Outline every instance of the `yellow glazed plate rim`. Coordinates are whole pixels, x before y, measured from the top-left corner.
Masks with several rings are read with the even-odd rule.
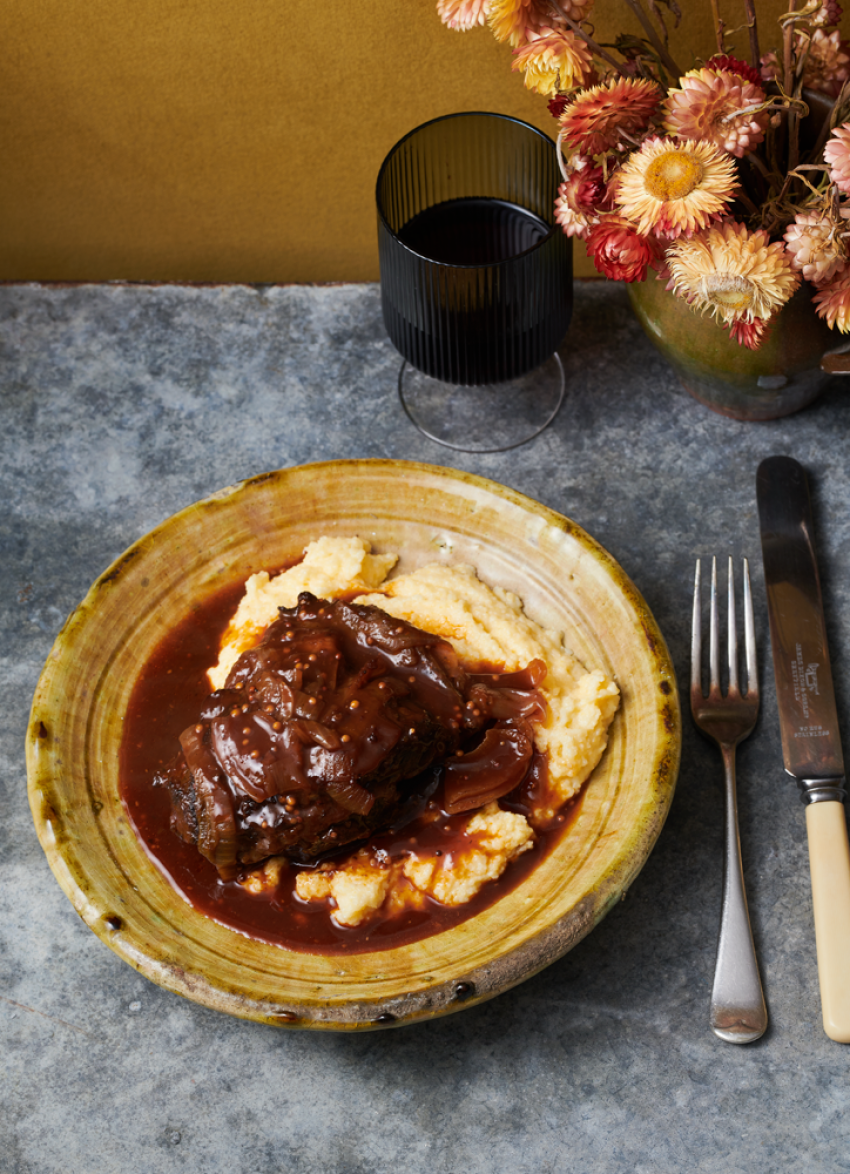
[[[652,850],[672,800],[681,749],[680,712],[674,670],[662,635],[638,591],[612,557],[578,525],[538,502],[495,482],[453,469],[393,460],[348,460],[298,466],[253,477],[185,508],[131,546],[94,584],[58,635],[35,691],[27,739],[29,797],[37,834],[56,878],[84,921],[107,945],[152,981],[209,1007],[254,1020],[302,1028],[352,1030],[415,1022],[473,1005],[527,979],[573,947],[624,893]],[[522,883],[489,909],[450,930],[402,948],[348,956],[305,955],[251,939],[198,913],[168,884],[137,840],[118,796],[117,754],[126,704],[138,671],[164,635],[206,596],[250,574],[297,559],[307,542],[323,534],[360,535],[380,550],[400,551],[399,572],[433,561],[471,562],[485,581],[519,593],[530,615],[547,626],[564,629],[579,660],[616,676],[623,697],[606,752],[586,789],[578,820]]]

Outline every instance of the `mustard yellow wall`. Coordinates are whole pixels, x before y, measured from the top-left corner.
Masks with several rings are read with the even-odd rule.
[[[378,278],[373,187],[380,162],[395,141],[422,121],[461,109],[493,110],[521,117],[551,133],[554,125],[543,98],[526,92],[519,75],[510,71],[511,53],[483,28],[460,35],[442,27],[430,0],[153,0],[0,0],[3,66],[0,70],[0,280],[360,281]],[[680,0],[685,19],[672,44],[683,65],[714,50],[706,0]],[[597,36],[603,40],[636,24],[624,0],[596,0]],[[760,0],[764,43],[774,35],[769,18],[787,6],[784,0]],[[743,0],[720,0],[730,27],[742,22]],[[594,272],[579,245],[577,272]],[[746,36],[737,37],[741,55],[746,55]]]

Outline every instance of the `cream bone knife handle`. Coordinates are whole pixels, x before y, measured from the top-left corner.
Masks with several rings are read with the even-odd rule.
[[[843,779],[827,782],[807,781],[800,783],[806,810],[806,819],[818,969],[824,1031],[832,1040],[850,1044],[850,850],[842,792]]]

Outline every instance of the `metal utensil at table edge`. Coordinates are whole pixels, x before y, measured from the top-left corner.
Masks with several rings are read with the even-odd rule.
[[[720,681],[716,559],[712,559],[709,648],[710,672],[708,696],[703,693],[700,600],[700,563],[697,559],[693,600],[690,698],[692,717],[699,730],[718,745],[723,759],[725,790],[725,845],[722,911],[710,1008],[710,1025],[717,1036],[727,1042],[744,1045],[760,1038],[767,1028],[768,1016],[757,962],[746,898],[737,813],[735,749],[753,731],[759,711],[759,698],[752,602],[748,565],[744,559],[744,604],[747,693],[742,693],[738,683],[737,638],[732,561],[730,557],[728,575],[727,651],[728,683],[726,695],[722,695]]]
[[[785,771],[797,780],[805,806],[818,967],[824,1031],[833,1040],[850,1044],[850,853],[844,807],[844,767],[825,626],[820,581],[813,541],[813,521],[806,473],[800,464],[788,456],[774,456],[760,462],[756,482],[773,656]]]

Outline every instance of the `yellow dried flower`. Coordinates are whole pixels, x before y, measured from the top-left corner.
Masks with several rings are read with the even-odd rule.
[[[528,42],[514,51],[513,70],[525,70],[524,82],[528,89],[546,95],[556,95],[559,90],[567,90],[582,83],[592,70],[592,56],[585,43],[569,30],[557,30],[545,28],[539,33],[528,32]]]
[[[703,313],[708,312],[722,323],[766,321],[789,299],[799,285],[800,277],[793,269],[781,242],[771,244],[767,233],[761,229],[751,232],[744,225],[729,221],[707,229],[692,238],[678,240],[668,250],[666,256],[674,292]]]
[[[724,212],[736,189],[735,163],[730,156],[709,142],[681,141],[653,137],[645,141],[640,150],[632,153],[621,169],[616,200],[623,214],[636,225],[638,232],[645,235],[652,232],[674,239],[683,234],[690,235],[703,228]]]
[[[491,0],[488,19],[492,32],[498,41],[506,41],[513,47],[520,45],[525,39],[528,31],[536,29],[539,23],[537,11],[532,0]]]

